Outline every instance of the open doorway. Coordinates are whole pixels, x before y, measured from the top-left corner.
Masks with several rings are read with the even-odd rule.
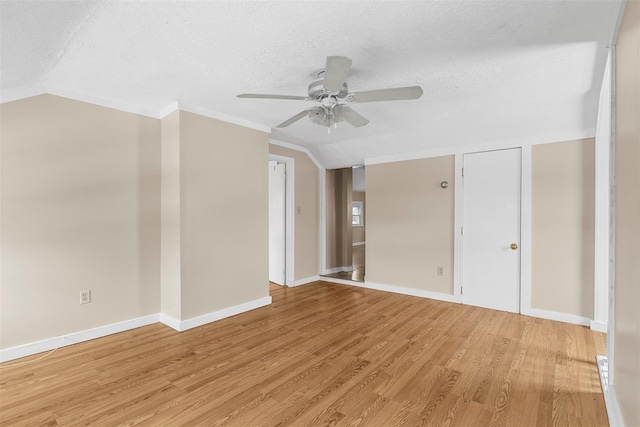
[[[326,247],[325,261],[323,277],[360,282],[365,282],[366,227],[365,220],[366,209],[365,184],[365,169],[363,165],[358,167],[327,170],[325,176],[325,191],[326,201],[325,215]]]
[[[274,155],[269,155],[268,171],[269,177],[269,281],[280,286],[292,286],[294,279],[294,268],[293,221],[294,215],[293,170],[294,164],[292,158]]]

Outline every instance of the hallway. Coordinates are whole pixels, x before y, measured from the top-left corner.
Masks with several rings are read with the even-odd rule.
[[[349,280],[357,282],[364,282],[365,272],[365,249],[366,245],[359,245],[357,246],[353,246],[352,253],[352,261],[353,271],[333,273],[333,274],[322,275],[322,277],[336,278],[338,279]]]

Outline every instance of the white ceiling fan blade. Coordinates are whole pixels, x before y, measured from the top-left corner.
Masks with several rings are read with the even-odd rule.
[[[285,121],[278,125],[276,126],[279,128],[286,127],[290,125],[304,117],[308,115],[308,110],[303,110],[303,111],[299,113]]]
[[[361,115],[346,105],[339,105],[334,108],[338,117],[343,119],[355,127],[360,127],[364,126],[370,122]]]
[[[236,96],[239,98],[244,98],[267,99],[276,99],[297,100],[311,100],[311,98],[302,96],[279,95],[265,94],[240,94]]]
[[[353,102],[372,102],[381,101],[404,100],[417,99],[421,97],[423,93],[421,86],[413,86],[411,87],[393,88],[358,92],[350,94]]]
[[[352,65],[352,60],[346,57],[338,56],[328,56],[326,62],[324,77],[324,89],[329,92],[338,92],[342,90],[345,81]]]

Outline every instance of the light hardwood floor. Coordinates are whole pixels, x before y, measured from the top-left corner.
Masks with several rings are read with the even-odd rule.
[[[74,426],[78,425],[217,426],[300,426],[349,425],[372,426],[483,426],[608,425],[595,360],[596,353],[604,354],[604,335],[583,327],[491,310],[328,283],[320,282],[295,288],[272,286],[273,305],[180,333],[158,324],[59,349],[40,361],[11,367],[39,356],[6,362],[0,370],[0,425]]]

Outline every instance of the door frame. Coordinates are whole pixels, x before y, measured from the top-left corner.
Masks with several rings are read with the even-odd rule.
[[[454,188],[455,198],[455,209],[454,228],[455,232],[454,245],[454,299],[462,304],[462,294],[463,280],[462,238],[464,195],[463,164],[464,154],[470,154],[516,148],[521,148],[520,229],[520,275],[519,306],[520,314],[531,315],[531,199],[532,195],[531,184],[531,145],[522,145],[518,146],[500,147],[482,150],[461,150],[455,154],[455,172],[456,184]]]
[[[295,191],[295,163],[293,158],[273,154],[269,154],[268,161],[277,161],[285,164],[285,255],[285,286],[289,287],[294,286],[294,274],[295,248],[294,244],[295,240]]]

